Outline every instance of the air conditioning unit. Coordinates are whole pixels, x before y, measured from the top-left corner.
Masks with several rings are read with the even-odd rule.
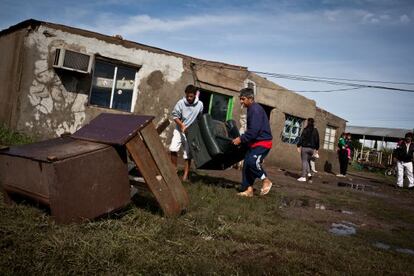
[[[53,65],[54,69],[55,68],[73,71],[88,74],[92,71],[91,70],[93,60],[93,56],[91,55],[81,53],[66,49],[62,48],[57,48],[55,52],[55,57]]]

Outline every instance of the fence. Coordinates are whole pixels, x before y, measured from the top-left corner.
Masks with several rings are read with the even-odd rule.
[[[378,151],[370,149],[366,149],[361,150],[359,149],[355,149],[354,152],[353,157],[353,161],[356,161],[360,163],[369,163],[376,167],[386,167],[392,164],[393,157],[392,156],[392,152],[382,151]]]

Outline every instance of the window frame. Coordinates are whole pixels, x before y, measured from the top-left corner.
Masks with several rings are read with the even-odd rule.
[[[138,81],[138,74],[141,67],[135,64],[133,64],[119,60],[114,59],[97,55],[96,54],[93,63],[91,81],[88,97],[88,105],[100,108],[115,110],[123,112],[128,112],[132,113],[134,109],[138,94],[138,89],[137,85]],[[97,62],[108,63],[115,67],[112,80],[112,84],[110,101],[109,106],[103,106],[91,103],[93,86],[94,78],[95,80],[96,64]],[[113,108],[113,100],[115,92],[117,76],[117,71],[120,66],[127,67],[127,68],[135,70],[134,81],[131,98],[131,106],[129,111]]]
[[[226,117],[224,122],[228,121],[233,119],[234,97],[226,94],[215,92],[208,90],[204,89],[200,89],[200,93],[209,93],[209,98],[207,102],[208,102],[208,106],[204,106],[204,110],[203,113],[207,113],[211,115],[211,112],[213,107],[214,95],[216,95],[223,96],[228,98],[227,106]]]
[[[323,149],[328,150],[334,151],[335,149],[336,141],[337,127],[331,125],[327,125],[325,129],[324,138]],[[332,130],[334,131],[334,135],[332,137]],[[328,141],[327,139],[327,135],[329,135],[328,137]]]
[[[305,119],[289,114],[285,113],[285,119],[281,135],[281,139],[283,143],[291,144],[296,146],[299,142],[299,140],[303,130],[304,124]],[[295,138],[292,134],[292,131],[293,127],[297,127],[298,126],[294,126],[295,120],[300,122],[299,123],[299,127],[298,134]],[[285,137],[286,131],[285,133],[286,126],[288,126],[286,123],[291,117],[292,119],[290,124],[289,137]]]

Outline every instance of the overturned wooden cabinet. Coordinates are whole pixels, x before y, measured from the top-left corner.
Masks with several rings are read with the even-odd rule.
[[[76,222],[96,218],[126,205],[130,200],[130,187],[128,175],[127,152],[135,163],[138,169],[142,174],[149,189],[153,194],[166,216],[178,216],[186,210],[189,203],[189,198],[171,163],[164,147],[152,122],[154,116],[111,114],[103,113],[69,137],[59,138],[27,145],[13,147],[0,151],[0,186],[3,190],[6,202],[12,202],[14,196],[23,196],[44,204],[50,207],[51,214],[57,222],[63,223]]]
[[[0,182],[6,202],[11,202],[17,196],[23,196],[49,206],[52,217],[59,223],[78,222],[93,219],[125,206],[130,200],[130,188],[128,176],[126,152],[125,147],[117,147],[64,137],[27,145],[13,147],[0,151]]]
[[[152,122],[155,117],[144,115],[131,115],[102,113],[88,124],[72,135],[74,138],[125,147],[141,173],[147,186],[158,202],[165,215],[172,217],[180,215],[188,208],[189,202],[188,195],[177,175],[176,172]]]

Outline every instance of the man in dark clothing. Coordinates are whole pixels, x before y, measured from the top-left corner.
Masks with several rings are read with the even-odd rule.
[[[262,166],[263,159],[267,156],[272,146],[272,136],[268,118],[263,108],[254,101],[254,91],[250,88],[245,88],[240,91],[240,103],[247,108],[247,131],[239,137],[233,139],[233,144],[236,145],[244,144],[249,148],[245,156],[243,167],[242,190],[243,191],[237,194],[241,196],[253,197],[253,185],[256,178],[260,178],[262,181],[261,195],[266,195],[270,190],[272,186],[272,182],[268,178]]]
[[[307,125],[304,129],[302,133],[298,144],[297,145],[298,152],[301,153],[302,167],[302,173],[301,177],[296,180],[301,182],[305,182],[307,176],[311,177],[310,168],[310,161],[313,155],[318,153],[319,145],[320,147],[319,140],[319,135],[318,131],[314,126],[314,118],[308,118]]]
[[[406,133],[404,142],[401,143],[399,147],[394,150],[394,157],[397,164],[397,186],[401,188],[403,187],[404,171],[405,169],[409,184],[409,188],[414,188],[413,167],[413,159],[414,145],[412,142],[412,136],[413,136],[411,132]]]

